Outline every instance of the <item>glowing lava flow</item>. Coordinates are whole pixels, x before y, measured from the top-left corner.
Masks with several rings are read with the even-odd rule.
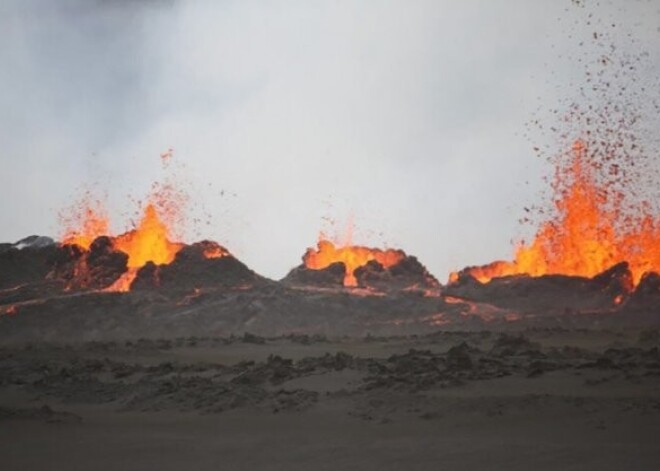
[[[369,261],[376,261],[386,268],[393,266],[400,262],[406,256],[402,251],[390,249],[385,250],[375,249],[359,246],[354,246],[348,245],[340,247],[336,247],[332,242],[321,239],[317,245],[317,249],[309,248],[303,258],[304,263],[307,268],[318,270],[326,268],[330,265],[337,262],[342,262],[345,267],[344,286],[351,287],[356,287],[358,284],[354,273],[356,269],[367,264]]]
[[[598,168],[590,164],[586,147],[580,140],[574,144],[571,166],[562,171],[558,169],[554,188],[559,195],[555,202],[556,216],[542,224],[530,245],[520,244],[517,249],[514,262],[498,261],[485,266],[468,268],[466,272],[483,284],[497,277],[520,274],[539,276],[546,274],[559,274],[592,277],[623,261],[628,262],[633,278],[634,285],[638,284],[644,273],[651,271],[660,272],[660,219],[649,214],[644,205],[632,215],[623,209],[623,195],[599,183],[597,177]],[[451,274],[450,281],[458,279],[457,274]]]

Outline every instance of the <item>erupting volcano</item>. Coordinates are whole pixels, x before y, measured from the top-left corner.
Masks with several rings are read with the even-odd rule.
[[[648,93],[659,88],[644,85],[637,68],[646,56],[621,55],[597,33],[593,33],[595,57],[586,57],[587,72],[577,91],[571,84],[555,110],[541,116],[558,122],[535,124],[552,132],[552,139],[541,140],[533,149],[550,164],[540,204],[527,208],[527,222],[535,223],[530,241],[518,243],[512,259],[452,272],[448,285],[442,287],[424,265],[403,250],[353,244],[351,223],[343,238],[320,236],[316,245],[304,251],[302,262],[278,282],[259,276],[234,257],[225,247],[208,240],[184,244],[190,231],[186,214],[188,197],[178,176],[153,185],[145,201],[138,203],[136,221],[118,230],[101,200],[90,191],[65,214],[60,241],[35,236],[0,246],[0,311],[20,319],[28,312],[97,310],[150,315],[160,311],[190,332],[184,318],[193,313],[208,315],[207,323],[226,333],[260,325],[277,332],[323,329],[370,329],[379,324],[428,326],[518,320],[525,322],[574,323],[576,313],[598,316],[636,313],[638,321],[656,315],[660,296],[660,169],[654,159],[660,152],[654,145],[660,101]],[[174,171],[178,165],[171,149],[159,155],[163,171]],[[651,140],[644,133],[644,117],[651,117]]]
[[[352,228],[350,223],[343,243],[331,242],[322,232],[315,248],[308,248],[302,258],[302,264],[292,270],[283,280],[287,284],[310,287],[322,287],[367,288],[371,292],[378,293],[405,290],[417,290],[429,293],[439,287],[439,283],[416,258],[408,255],[403,250],[374,248],[352,244]]]
[[[366,265],[372,261],[376,261],[385,268],[389,268],[401,262],[405,258],[405,254],[402,250],[387,249],[383,250],[361,246],[344,246],[336,247],[335,244],[327,240],[321,239],[317,245],[317,249],[309,248],[303,257],[303,262],[308,269],[319,270],[324,269],[335,263],[343,263],[345,271],[343,283],[345,287],[354,287],[358,286],[357,280],[355,276],[355,270]]]
[[[100,201],[92,198],[88,192],[75,206],[71,216],[61,218],[67,225],[61,240],[62,245],[77,246],[88,254],[95,240],[101,237],[108,237],[112,250],[121,252],[127,255],[126,270],[113,284],[103,289],[107,291],[128,291],[140,268],[149,262],[159,265],[170,264],[185,244],[171,241],[173,221],[181,219],[182,206],[180,194],[173,190],[173,186],[154,184],[153,191],[145,206],[140,220],[134,229],[115,236],[111,235],[109,218]],[[87,258],[84,253],[79,259],[76,271],[84,273],[87,269]]]
[[[117,281],[106,290],[111,291],[128,291],[140,268],[144,266],[148,261],[158,265],[170,264],[184,244],[170,241],[168,237],[168,228],[159,217],[155,207],[149,203],[145,209],[144,215],[137,228],[133,230],[120,235],[113,239],[113,246],[128,255],[127,270]]]
[[[646,54],[626,54],[606,41],[607,36],[594,32],[591,40],[598,54],[579,58],[586,68],[584,78],[575,96],[570,97],[566,109],[552,111],[559,121],[545,127],[553,133],[547,151],[534,150],[546,157],[554,170],[547,203],[536,209],[537,228],[531,243],[518,243],[513,261],[497,261],[483,266],[471,267],[450,275],[450,283],[467,275],[485,284],[493,279],[513,275],[526,275],[537,277],[550,274],[591,278],[624,261],[629,271],[626,291],[631,292],[649,272],[660,272],[660,203],[657,190],[659,178],[657,160],[656,129],[644,127],[646,119],[653,124],[660,108],[658,100],[651,92],[658,90],[656,84],[647,84],[640,74],[649,60]],[[566,151],[557,153],[558,142]]]
[[[110,283],[99,288],[106,292],[125,292],[130,290],[141,269],[148,264],[158,267],[172,264],[181,250],[188,245],[181,242],[174,242],[186,223],[185,211],[188,200],[188,193],[182,190],[177,179],[153,184],[146,202],[140,209],[141,213],[138,223],[131,230],[115,235],[111,233],[110,219],[101,199],[96,197],[89,191],[67,211],[60,214],[60,221],[65,228],[60,242],[63,247],[70,247],[69,252],[73,258],[73,262],[61,264],[66,268],[57,273],[68,279],[67,288],[72,289],[99,287],[98,277],[88,286],[88,280],[95,277],[91,272],[90,259],[94,261],[98,271],[104,271],[98,262],[99,254],[120,254],[120,257],[114,256],[112,274],[121,269],[121,274]],[[231,256],[228,250],[218,244],[205,242],[199,252],[200,257],[207,259],[217,259]],[[165,158],[161,155],[164,170],[170,168],[171,150]],[[159,271],[149,270],[157,280]],[[107,273],[104,279],[112,278]]]
[[[637,285],[646,272],[660,271],[660,219],[647,211],[648,204],[641,203],[636,212],[630,213],[624,204],[625,195],[599,184],[596,172],[600,168],[589,161],[589,150],[583,142],[579,140],[573,145],[571,165],[564,169],[558,169],[554,186],[559,196],[555,202],[556,216],[542,224],[531,245],[522,244],[517,248],[514,262],[498,261],[484,266],[467,268],[465,272],[484,284],[496,277],[521,274],[527,274],[535,277],[547,274],[561,274],[591,278],[620,262],[627,262],[632,275],[633,284]],[[457,275],[453,274],[452,279],[456,279]]]

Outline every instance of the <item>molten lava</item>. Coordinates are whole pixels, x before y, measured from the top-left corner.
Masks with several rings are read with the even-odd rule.
[[[127,232],[117,235],[111,233],[109,218],[103,204],[104,198],[95,190],[88,190],[64,212],[59,214],[60,223],[65,229],[61,238],[62,245],[71,245],[69,252],[74,263],[54,274],[64,280],[68,289],[90,288],[108,291],[128,291],[139,270],[150,262],[158,267],[150,273],[158,283],[159,266],[170,264],[185,245],[171,240],[182,240],[188,222],[186,214],[189,203],[188,185],[180,173],[183,167],[175,162],[173,149],[169,149],[160,155],[162,169],[167,172],[164,178],[152,184],[145,205],[136,200],[142,213],[137,225]],[[207,241],[202,245],[205,258],[218,258],[230,255],[226,248]],[[120,252],[126,253],[127,258],[123,257]],[[108,237],[99,240],[100,235]],[[117,277],[125,269],[123,275]]]
[[[220,245],[214,244],[213,245],[209,244],[204,250],[203,253],[204,257],[208,259],[212,259],[219,258],[230,255],[229,251]]]
[[[168,228],[162,221],[153,205],[148,204],[137,228],[112,239],[114,247],[128,255],[127,266],[128,270],[106,290],[111,291],[128,291],[132,282],[135,278],[139,269],[149,262],[159,265],[171,263],[179,250],[183,247],[183,244],[172,242],[168,239]]]
[[[129,268],[138,268],[143,266],[149,261],[157,264],[168,264],[172,262],[176,254],[183,246],[183,244],[170,242],[168,239],[168,228],[161,220],[154,206],[150,204],[145,208],[144,215],[137,228],[118,236],[114,240],[114,247],[124,252],[129,255],[128,264]]]
[[[539,276],[547,274],[559,274],[592,277],[620,262],[627,261],[633,276],[633,284],[637,285],[645,273],[651,271],[660,272],[660,218],[650,215],[646,205],[641,205],[632,213],[624,208],[623,201],[624,195],[598,181],[598,166],[590,164],[588,149],[582,141],[576,141],[573,147],[571,165],[564,169],[557,169],[554,187],[556,194],[554,217],[542,223],[532,243],[528,245],[521,243],[517,248],[514,262],[497,261],[485,266],[469,268],[466,272],[483,284],[497,277],[520,274]],[[451,274],[450,281],[458,279],[456,274]]]
[[[381,264],[383,267],[388,268],[395,265],[405,258],[405,254],[402,251],[390,249],[383,250],[364,247],[347,245],[339,247],[336,247],[332,242],[321,239],[317,245],[317,249],[309,248],[303,258],[304,263],[307,268],[317,270],[323,269],[334,263],[341,262],[345,267],[344,286],[351,287],[356,287],[358,284],[354,273],[356,269],[365,265],[371,261],[375,261]]]
[[[79,229],[68,229],[62,239],[62,244],[78,245],[87,252],[96,238],[100,236],[109,236],[114,249],[126,253],[128,256],[126,272],[110,286],[103,291],[128,291],[132,282],[135,278],[139,269],[149,262],[159,265],[171,263],[184,244],[169,241],[169,227],[160,216],[158,211],[154,205],[150,203],[145,208],[144,213],[137,227],[132,230],[114,237],[109,235],[109,225],[108,218],[102,212],[91,207],[86,208]],[[74,278],[80,278],[87,270],[87,257],[82,256],[74,269]]]

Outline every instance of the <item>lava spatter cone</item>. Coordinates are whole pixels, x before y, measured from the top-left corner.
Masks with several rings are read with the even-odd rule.
[[[337,246],[328,240],[320,240],[315,248],[309,248],[302,259],[302,264],[292,269],[282,282],[289,285],[313,288],[364,288],[382,292],[410,290],[417,289],[422,291],[440,288],[439,283],[415,257],[407,255],[404,251],[395,249],[382,249],[351,245]]]

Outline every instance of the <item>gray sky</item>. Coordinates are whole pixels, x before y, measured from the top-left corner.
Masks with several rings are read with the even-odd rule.
[[[256,271],[278,279],[299,262],[306,247],[314,244],[320,229],[341,230],[351,216],[356,226],[354,243],[397,247],[417,256],[443,282],[450,270],[512,256],[511,241],[529,233],[517,223],[525,207],[538,202],[547,169],[531,148],[538,144],[553,145],[552,137],[525,126],[532,119],[551,120],[550,111],[572,95],[584,69],[575,59],[591,52],[576,53],[576,42],[593,34],[582,26],[588,13],[605,22],[616,19],[615,40],[632,37],[650,54],[651,68],[660,71],[660,4],[656,1],[584,2],[558,1],[290,1],[276,2],[164,1],[6,1],[0,3],[0,223],[0,240],[12,241],[33,233],[58,236],[57,213],[73,201],[85,185],[106,193],[116,232],[125,229],[135,208],[127,197],[144,198],[152,182],[165,178],[158,154],[172,146],[179,174],[191,198],[188,243],[203,237],[219,241]]]

